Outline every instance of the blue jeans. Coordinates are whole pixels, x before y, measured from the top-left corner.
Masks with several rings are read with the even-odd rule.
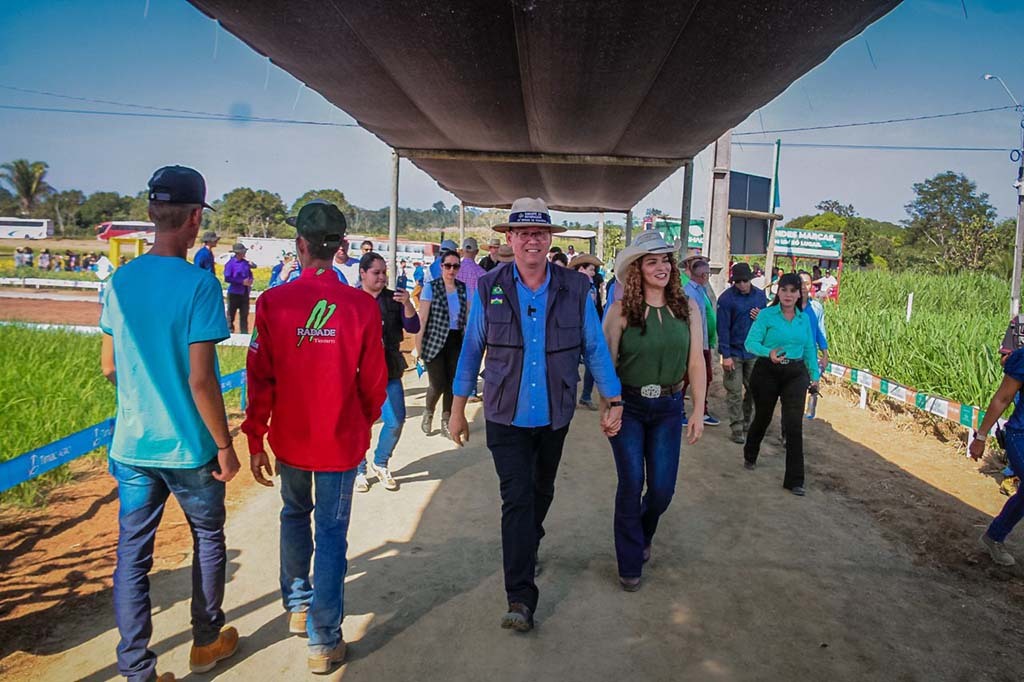
[[[592,397],[595,380],[593,375],[589,368],[585,366],[585,369],[582,382],[582,390],[580,398],[581,401],[592,402]]]
[[[988,528],[987,533],[990,538],[1002,543],[1016,525],[1024,516],[1024,494],[1020,490],[1008,499],[1002,510],[993,520]],[[1006,428],[1006,452],[1011,466],[1015,472],[1024,472],[1024,431],[1010,428]]]
[[[291,467],[279,461],[282,500],[280,546],[280,583],[284,608],[290,612],[308,611],[307,626],[308,644],[313,653],[324,653],[337,646],[342,639],[341,624],[343,619],[344,581],[347,570],[347,537],[356,469],[340,472],[311,472]],[[316,551],[314,556],[314,535],[311,528],[311,513],[315,524],[315,541]],[[312,560],[315,585],[309,581]]]
[[[406,410],[403,385],[401,379],[391,379],[386,386],[386,398],[382,408],[382,417],[383,425],[374,454],[374,464],[379,467],[387,467],[390,459],[401,435],[406,417]],[[362,459],[358,466],[358,473],[365,474],[367,469],[366,459]]]
[[[668,507],[674,494],[680,458],[682,432],[683,392],[678,393],[654,399],[624,395],[624,408],[620,432],[610,439],[618,475],[614,519],[614,533],[619,575],[626,578],[641,577],[644,548],[650,546],[661,516]],[[645,469],[647,489],[644,495]]]
[[[156,654],[147,648],[152,632],[150,589],[148,574],[152,567],[155,536],[169,495],[173,494],[183,511],[192,533],[193,547],[191,615],[194,645],[203,646],[216,642],[225,619],[222,607],[226,572],[225,517],[225,484],[212,477],[212,472],[219,471],[215,458],[203,466],[191,469],[175,469],[131,466],[110,458],[108,468],[118,484],[119,508],[119,531],[117,549],[117,563],[113,578],[113,599],[116,622],[121,638],[117,648],[118,672],[131,681],[147,681],[155,677]]]

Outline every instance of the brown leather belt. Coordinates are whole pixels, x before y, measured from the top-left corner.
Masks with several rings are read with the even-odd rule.
[[[636,397],[655,398],[670,396],[682,391],[684,381],[681,381],[673,385],[663,385],[651,384],[640,387],[623,385],[622,390],[624,395]]]

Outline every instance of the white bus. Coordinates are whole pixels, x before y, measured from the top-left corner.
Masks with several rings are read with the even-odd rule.
[[[29,219],[9,217],[0,217],[0,237],[16,239],[44,239],[53,236],[54,231],[53,221],[48,219]]]

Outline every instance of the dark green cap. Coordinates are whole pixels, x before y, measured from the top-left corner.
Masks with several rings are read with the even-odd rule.
[[[347,230],[347,222],[342,212],[332,203],[319,199],[314,199],[301,208],[294,222],[298,234],[312,244],[318,246],[339,247]]]

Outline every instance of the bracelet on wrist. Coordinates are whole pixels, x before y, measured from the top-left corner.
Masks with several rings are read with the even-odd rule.
[[[231,448],[234,444],[229,442],[230,443],[226,446],[216,446],[218,447],[218,451],[225,450]]]

